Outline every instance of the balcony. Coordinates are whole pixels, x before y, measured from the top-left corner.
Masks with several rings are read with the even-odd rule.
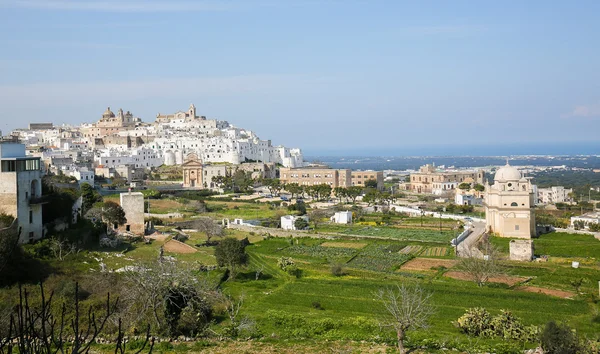
[[[45,196],[42,196],[38,197],[30,197],[29,200],[29,205],[39,205],[48,203],[47,199]]]

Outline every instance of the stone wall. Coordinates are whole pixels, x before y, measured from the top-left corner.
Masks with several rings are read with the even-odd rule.
[[[120,204],[124,211],[127,220],[126,224],[120,227],[120,231],[128,231],[140,235],[144,235],[144,198],[142,193],[138,192],[134,192],[130,193],[120,193]]]
[[[510,240],[510,260],[525,261],[532,261],[534,253],[533,240]]]

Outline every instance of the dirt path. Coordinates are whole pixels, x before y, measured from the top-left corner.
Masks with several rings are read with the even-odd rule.
[[[164,244],[164,250],[169,252],[182,254],[186,254],[193,253],[197,252],[197,249],[184,243],[172,239],[170,240]]]
[[[503,283],[512,286],[527,279],[528,278],[522,277],[508,276],[505,275],[492,277],[487,282],[498,283]],[[460,280],[472,280],[467,273],[463,272],[455,271],[449,271],[444,274],[444,276]]]
[[[575,295],[574,293],[566,291],[552,289],[529,286],[522,286],[515,289],[516,290],[537,293],[542,293],[547,295],[559,297],[569,299],[574,297]]]

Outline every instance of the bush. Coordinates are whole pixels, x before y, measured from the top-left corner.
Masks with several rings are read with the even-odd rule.
[[[318,310],[324,310],[324,309],[320,303],[321,302],[315,301],[313,302],[312,303],[312,307]]]
[[[331,274],[334,276],[342,276],[346,274],[344,269],[343,264],[339,263],[333,263],[331,266]]]
[[[541,336],[541,345],[545,353],[550,354],[575,354],[579,352],[580,348],[578,338],[573,332],[571,328],[564,324],[557,325],[554,321],[551,321],[546,324]]]
[[[539,336],[539,327],[535,326],[524,326],[519,318],[515,316],[509,311],[504,310],[499,314],[492,317],[490,313],[484,308],[472,308],[467,310],[465,314],[458,319],[454,324],[465,333],[472,336],[493,337],[497,337],[505,339],[509,339],[532,342],[536,341]]]

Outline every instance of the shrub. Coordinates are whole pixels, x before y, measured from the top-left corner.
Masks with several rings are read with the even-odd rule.
[[[331,266],[331,274],[334,276],[341,276],[345,275],[345,271],[342,263],[333,263]]]
[[[472,308],[467,310],[465,314],[459,318],[456,322],[457,327],[459,328],[466,334],[474,336],[480,336],[490,329],[491,325],[492,317],[490,313],[486,309],[482,308]]]
[[[541,345],[545,353],[550,354],[574,354],[578,353],[580,349],[577,337],[573,332],[571,328],[564,324],[557,324],[553,321],[551,321],[546,324],[541,336]]]
[[[315,301],[312,302],[312,307],[318,310],[324,310],[324,309],[320,303],[321,302]]]
[[[458,319],[454,324],[465,333],[472,336],[493,337],[499,337],[505,339],[509,339],[532,342],[536,341],[539,336],[540,330],[538,326],[524,326],[519,318],[515,316],[509,311],[504,310],[499,314],[492,317],[490,313],[484,308],[472,308],[467,310],[465,314]]]

